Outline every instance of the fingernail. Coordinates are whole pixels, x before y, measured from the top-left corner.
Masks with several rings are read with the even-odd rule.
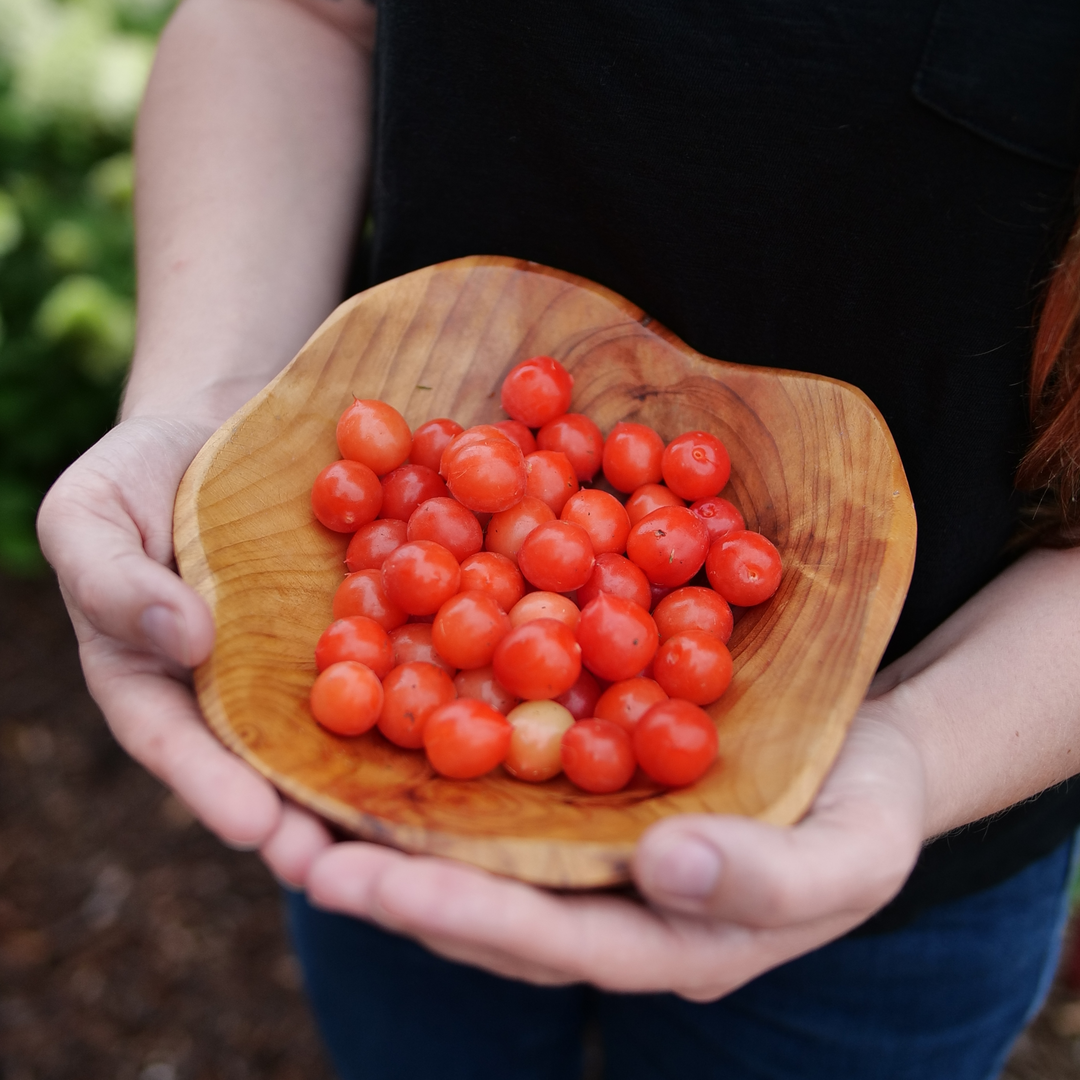
[[[672,896],[693,900],[703,899],[711,894],[715,888],[721,874],[721,860],[718,852],[708,844],[694,837],[682,836],[666,841],[658,854],[653,856],[650,877],[656,888]]]
[[[271,871],[279,887],[288,892],[294,894],[300,894],[304,891],[303,886],[299,883],[288,880],[276,872]]]
[[[189,667],[187,644],[185,630],[182,620],[171,608],[157,603],[145,609],[140,618],[140,626],[147,639],[161,652],[170,658]]]
[[[256,841],[236,841],[224,837],[220,837],[221,842],[227,847],[234,851],[244,853],[256,851],[260,848],[261,844]]]

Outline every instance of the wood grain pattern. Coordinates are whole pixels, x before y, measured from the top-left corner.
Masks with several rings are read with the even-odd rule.
[[[626,880],[633,844],[646,827],[662,816],[684,812],[738,813],[775,823],[792,823],[804,813],[833,761],[899,614],[914,562],[915,520],[910,492],[892,440],[878,411],[859,390],[816,375],[727,364],[699,355],[619,296],[584,280],[533,264],[496,257],[470,257],[418,271],[357,295],[334,312],[279,377],[224,425],[200,452],[185,476],[176,503],[175,536],[179,569],[212,607],[219,635],[212,656],[195,674],[199,701],[211,726],[221,739],[294,798],[353,833],[409,850],[450,856],[533,882],[558,887],[596,887]],[[307,704],[315,642],[329,621],[347,539],[316,524],[308,503],[312,479],[336,455],[335,419],[354,396],[392,402],[413,427],[434,416],[452,416],[465,425],[500,418],[497,389],[508,368],[538,352],[557,356],[575,375],[574,409],[589,414],[605,433],[621,418],[648,423],[669,439],[688,428],[712,431],[728,446],[734,469],[727,493],[784,554],[785,572],[778,594],[739,620],[731,644],[736,669],[732,687],[710,711],[719,725],[721,761],[689,789],[662,791],[642,783],[609,797],[583,794],[562,778],[532,786],[497,772],[472,782],[434,777],[421,754],[395,749],[376,732],[354,739],[337,738],[314,725]]]

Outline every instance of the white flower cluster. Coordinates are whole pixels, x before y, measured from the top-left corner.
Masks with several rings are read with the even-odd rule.
[[[105,130],[121,133],[130,128],[143,92],[156,45],[149,35],[119,29],[124,13],[137,15],[149,6],[166,8],[171,0],[0,0],[0,59],[11,73],[11,92],[15,106],[30,119],[41,122],[66,118],[93,123]]]

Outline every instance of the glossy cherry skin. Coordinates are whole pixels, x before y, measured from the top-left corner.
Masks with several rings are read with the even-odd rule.
[[[702,630],[686,630],[669,638],[657,650],[653,664],[654,678],[670,697],[684,699],[698,705],[707,705],[721,697],[731,681],[733,670],[732,658],[725,644],[713,634]]]
[[[592,480],[601,467],[604,440],[599,428],[589,417],[579,413],[566,413],[548,422],[537,432],[536,443],[539,449],[563,452],[569,460],[579,481],[584,483]]]
[[[493,666],[496,677],[503,686],[523,700],[553,699],[564,693],[576,682],[581,670],[581,649],[572,631],[566,624],[553,619],[536,619],[518,626],[501,640],[494,653]]]
[[[515,366],[504,379],[501,389],[501,405],[510,417],[520,421],[531,428],[538,428],[569,410],[574,379],[559,362],[552,357],[541,355],[527,359]]]
[[[635,726],[632,738],[635,755],[644,772],[652,779],[667,786],[683,786],[694,782],[705,773],[717,758],[718,740],[715,724],[704,711],[688,701],[672,699],[653,706]]]
[[[379,477],[402,465],[408,457],[412,446],[412,435],[406,422],[396,409],[382,401],[357,399],[342,413],[336,428],[337,441],[342,457],[361,462],[371,468]]]
[[[423,735],[424,746],[431,766],[441,775],[456,779],[472,779],[486,774],[504,760],[509,748],[512,729],[506,718],[496,710],[476,699],[459,698],[437,708],[428,716]]]
[[[368,466],[360,462],[343,459],[330,464],[319,473],[312,486],[311,503],[313,512],[320,523],[336,532],[354,532],[377,516],[382,506],[383,492],[377,476]]]
[[[316,644],[315,653],[316,667],[321,672],[334,663],[351,660],[361,663],[369,668],[382,680],[394,666],[393,648],[386,631],[377,622],[365,616],[350,616],[334,621],[323,633]]]
[[[612,430],[605,441],[602,459],[603,472],[608,481],[616,490],[629,493],[647,483],[659,483],[663,477],[661,464],[665,443],[659,434],[645,425],[629,422],[619,422]]]
[[[496,646],[512,629],[509,617],[489,594],[477,591],[465,591],[453,596],[440,607],[432,626],[432,641],[439,655],[459,670],[490,666]]]
[[[379,729],[386,738],[405,749],[417,749],[423,745],[423,732],[428,718],[435,709],[454,700],[456,696],[455,685],[444,670],[434,664],[418,661],[399,665],[388,674],[383,682],[384,700],[378,722]]]
[[[641,605],[607,593],[601,593],[583,608],[576,635],[581,646],[583,664],[596,675],[613,682],[629,678],[637,674],[651,661],[659,642],[659,634],[651,616]]]
[[[652,613],[657,625],[662,643],[675,634],[688,630],[703,630],[715,634],[725,645],[730,638],[733,628],[733,618],[730,606],[721,596],[712,589],[698,586],[685,586],[670,593],[657,604]]]
[[[380,569],[386,557],[403,544],[407,538],[407,522],[391,518],[374,520],[358,529],[351,539],[347,548],[345,560],[348,570],[352,572],[367,569]]]
[[[707,529],[688,508],[671,506],[658,509],[643,518],[631,529],[627,543],[627,557],[641,568],[652,583],[672,587],[683,585],[693,577],[704,563],[709,550]]]
[[[774,545],[763,535],[747,530],[731,532],[713,544],[706,559],[706,572],[711,585],[730,603],[741,607],[757,605],[768,599],[777,591],[782,575],[781,556]]]
[[[567,777],[580,788],[593,793],[604,794],[621,790],[632,778],[636,765],[631,739],[623,728],[607,720],[593,718],[576,722],[563,737],[561,751],[561,762]]]
[[[596,489],[585,489],[577,492],[568,499],[560,513],[560,519],[579,525],[588,533],[595,555],[608,553],[621,554],[625,551],[625,546],[631,523],[626,511],[621,503],[609,493]]]
[[[595,561],[591,544],[584,529],[572,523],[556,520],[541,524],[527,536],[518,553],[518,566],[525,579],[539,589],[556,592],[570,592],[585,584],[591,575]]]

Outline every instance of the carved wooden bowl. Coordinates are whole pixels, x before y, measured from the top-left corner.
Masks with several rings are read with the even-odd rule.
[[[218,630],[212,657],[195,672],[199,704],[216,735],[292,798],[354,834],[412,851],[445,855],[535,883],[560,887],[596,887],[625,881],[635,840],[657,818],[683,812],[735,813],[775,823],[793,823],[804,813],[832,764],[898,617],[914,562],[915,520],[911,496],[891,437],[878,411],[858,389],[819,376],[721,363],[696,353],[630,303],[593,283],[534,264],[495,257],[471,257],[424,269],[373,288],[338,307],[278,378],[218,430],[190,466],[177,497],[174,532],[180,573],[209,602]],[[399,750],[375,731],[357,738],[338,738],[315,725],[308,707],[315,641],[328,624],[348,538],[317,524],[308,502],[312,480],[336,456],[335,420],[354,396],[388,400],[415,426],[439,415],[467,425],[501,418],[497,388],[510,366],[540,352],[557,357],[575,376],[573,408],[591,416],[605,433],[620,419],[644,422],[669,439],[689,428],[713,432],[726,444],[734,466],[727,494],[781,550],[786,569],[775,598],[743,615],[730,642],[736,672],[730,689],[710,711],[719,728],[720,760],[699,782],[685,789],[661,790],[641,780],[613,796],[584,794],[562,778],[531,786],[499,771],[466,783],[435,777],[421,752]]]

